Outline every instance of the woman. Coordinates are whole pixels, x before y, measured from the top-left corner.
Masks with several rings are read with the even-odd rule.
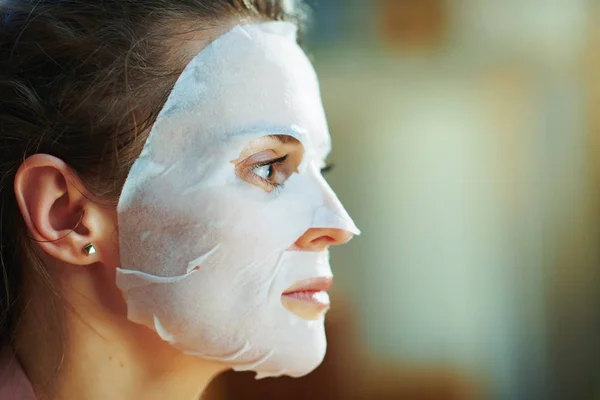
[[[256,371],[257,377],[302,376],[317,367],[325,353],[323,318],[329,306],[326,290],[332,284],[327,252],[329,245],[347,242],[358,230],[320,174],[330,143],[314,71],[295,41],[299,9],[289,2],[272,0],[67,0],[39,1],[11,0],[0,2],[0,239],[2,276],[0,337],[3,347],[0,368],[0,399],[195,399],[217,373],[229,368]]]

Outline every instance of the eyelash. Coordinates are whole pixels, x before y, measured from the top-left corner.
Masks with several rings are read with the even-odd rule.
[[[326,164],[321,170],[321,174],[325,175],[329,173],[335,166],[335,164]]]
[[[254,165],[251,169],[253,171],[258,168],[266,166],[271,166],[277,164],[282,164],[287,160],[289,153],[284,156],[273,160],[271,160]],[[273,191],[277,191],[283,189],[284,183],[278,184],[280,183],[275,183],[265,179],[257,175],[255,176],[261,180],[270,187]],[[333,164],[328,164],[321,169],[321,174],[325,175],[333,169],[335,165]]]

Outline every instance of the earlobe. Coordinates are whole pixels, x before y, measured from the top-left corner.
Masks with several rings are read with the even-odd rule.
[[[101,240],[100,236],[106,217],[103,212],[98,210],[99,206],[89,199],[90,195],[85,194],[85,189],[76,173],[61,160],[49,155],[37,154],[28,158],[17,171],[14,184],[16,199],[31,237],[44,252],[56,259],[73,265],[86,265],[101,261],[98,252],[88,254],[85,250],[86,246],[93,242],[95,247]]]

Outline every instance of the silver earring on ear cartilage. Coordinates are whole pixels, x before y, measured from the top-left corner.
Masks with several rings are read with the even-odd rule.
[[[83,248],[83,250],[88,256],[92,255],[96,253],[96,249],[91,243],[87,245]]]

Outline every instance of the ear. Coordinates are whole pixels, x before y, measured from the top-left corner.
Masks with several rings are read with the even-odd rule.
[[[118,258],[118,242],[115,238],[116,230],[116,210],[95,200],[94,195],[88,192],[77,175],[68,165],[58,158],[44,154],[37,154],[28,158],[17,171],[14,184],[15,195],[20,209],[31,236],[38,244],[42,250],[57,260],[76,265],[88,265],[100,262],[113,264]],[[83,248],[92,243],[96,250],[94,254],[88,255]]]

